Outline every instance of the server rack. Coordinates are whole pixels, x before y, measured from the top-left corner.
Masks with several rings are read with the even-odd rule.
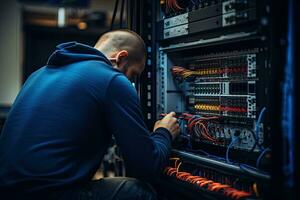
[[[283,2],[246,0],[186,1],[169,1],[134,0],[127,3],[129,28],[140,34],[145,41],[147,48],[147,57],[145,71],[138,82],[138,88],[145,119],[150,130],[161,114],[171,111],[176,111],[183,122],[181,129],[189,138],[181,136],[174,144],[172,160],[163,177],[157,182],[160,195],[170,199],[194,199],[198,198],[211,199],[270,199],[287,197],[294,198],[294,193],[286,193],[291,187],[285,185],[291,177],[287,177],[284,173],[284,154],[288,149],[280,148],[286,145],[282,131],[282,106],[283,102],[281,84],[284,80],[284,70],[287,45],[283,42],[287,37],[288,6],[290,2]],[[198,135],[198,138],[192,135],[192,129],[188,130],[186,119],[188,113],[194,116],[217,117],[218,121],[214,130],[208,130],[209,135],[216,140],[208,140]],[[262,159],[262,166],[254,167],[263,150],[269,147],[281,147],[271,149],[272,158]],[[247,138],[244,142],[238,139],[238,144],[233,144],[233,138]],[[195,181],[187,176],[193,176],[199,180],[203,177],[207,182]],[[234,67],[236,63],[247,66],[243,68]],[[223,73],[221,77],[213,76],[217,72]],[[211,61],[220,68],[211,67]],[[176,65],[185,66],[180,68],[173,70]],[[218,132],[220,128],[224,131],[223,135]],[[218,189],[218,183],[224,186]],[[242,105],[240,109],[236,105]],[[180,174],[178,172],[180,162]]]

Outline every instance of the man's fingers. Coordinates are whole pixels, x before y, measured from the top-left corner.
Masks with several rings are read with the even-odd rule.
[[[173,117],[173,122],[174,124],[178,124],[178,122],[177,118]]]
[[[167,115],[171,115],[173,117],[177,116],[175,115],[177,114],[173,111],[171,112]]]

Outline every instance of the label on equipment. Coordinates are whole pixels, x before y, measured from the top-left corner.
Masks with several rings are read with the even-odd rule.
[[[178,36],[187,35],[188,33],[188,24],[184,24],[186,25],[183,25],[167,29],[164,30],[164,39],[170,38]]]
[[[164,29],[172,27],[177,26],[184,24],[187,24],[188,22],[188,13],[184,13],[186,14],[183,14],[173,17],[165,19],[164,20]]]

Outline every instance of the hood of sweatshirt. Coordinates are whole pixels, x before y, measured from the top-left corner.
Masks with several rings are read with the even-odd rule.
[[[48,67],[57,67],[62,66],[76,62],[91,60],[97,60],[102,61],[108,64],[109,65],[111,65],[111,63],[103,53],[102,53],[98,50],[90,46],[73,41],[71,42],[63,43],[56,46],[56,50],[52,53],[47,62]]]

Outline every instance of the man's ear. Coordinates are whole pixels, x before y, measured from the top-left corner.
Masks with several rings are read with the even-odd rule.
[[[128,57],[128,51],[126,50],[121,50],[121,51],[117,53],[116,57],[116,61],[117,63],[121,61],[122,60],[123,60]]]

